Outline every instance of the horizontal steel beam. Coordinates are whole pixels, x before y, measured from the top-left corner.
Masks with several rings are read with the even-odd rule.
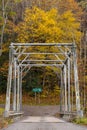
[[[60,61],[64,62],[66,60],[23,60],[25,61],[21,60],[18,60],[20,63],[21,61],[26,62],[62,62]]]
[[[74,46],[74,44],[72,43],[11,43],[11,46]]]
[[[57,52],[53,53],[51,53],[41,52],[43,53],[39,52],[34,53],[36,52],[24,52],[20,55],[28,55],[26,54],[33,55],[39,55],[37,54],[46,55],[56,55],[54,54],[61,55],[65,55],[65,53],[57,53],[59,52],[55,53]],[[22,52],[18,53],[14,53],[12,54],[17,55],[21,53]]]
[[[51,66],[62,67],[64,65],[60,64],[29,64],[30,67],[37,66],[35,67],[40,66]],[[28,64],[21,64],[21,66],[28,66]]]

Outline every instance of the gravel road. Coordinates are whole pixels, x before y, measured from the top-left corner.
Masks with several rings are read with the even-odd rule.
[[[54,115],[59,112],[59,108],[60,109],[58,105],[50,106],[31,106],[25,105],[23,106],[24,116],[39,116],[52,115],[50,116]]]

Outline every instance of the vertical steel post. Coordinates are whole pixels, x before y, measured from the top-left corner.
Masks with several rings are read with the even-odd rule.
[[[13,111],[16,111],[17,106],[16,108],[17,104],[16,103],[17,91],[17,65],[16,61],[17,63],[16,58],[14,58],[14,72],[13,70],[14,77],[13,75],[14,79],[14,86],[12,87],[14,87],[13,91],[14,89],[13,96]]]
[[[22,67],[20,67],[20,110],[22,110]]]
[[[72,100],[71,105],[71,111],[73,111],[73,91],[74,93],[73,89],[74,90],[73,77],[73,63],[72,61],[71,64],[71,102]],[[73,62],[73,57],[72,56],[72,60]]]
[[[67,111],[67,77],[66,72],[67,68],[66,70],[66,65],[64,65],[64,84],[65,94],[64,92],[65,96],[65,111]]]
[[[64,111],[63,110],[63,99],[62,95],[63,89],[62,91],[63,87],[63,70],[61,68],[61,81],[60,94],[60,112]]]
[[[71,111],[71,107],[70,96],[70,59],[68,57],[68,111],[70,112]]]
[[[9,57],[9,64],[8,77],[7,86],[6,99],[5,109],[4,116],[7,117],[9,116],[10,108],[10,97],[11,93],[12,81],[12,48],[10,46]]]
[[[79,88],[78,75],[77,64],[77,60],[76,47],[74,45],[73,50],[73,58],[74,62],[73,60],[74,64],[74,78],[75,86],[76,100],[76,107],[78,113],[80,110],[80,101]]]
[[[20,75],[19,68],[19,64],[17,67],[17,112],[21,111],[20,110],[20,94],[19,96],[20,92]]]
[[[65,111],[64,104],[65,106],[65,94],[64,81],[64,65],[63,67],[63,71],[62,72],[63,76],[62,85],[62,101],[63,107],[63,111]]]

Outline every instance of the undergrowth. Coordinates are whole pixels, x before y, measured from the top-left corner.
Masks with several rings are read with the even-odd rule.
[[[82,117],[84,118],[77,118],[73,120],[74,123],[83,125],[87,125],[87,117]]]
[[[13,120],[9,118],[4,118],[3,116],[4,108],[0,108],[0,129],[1,129],[5,127],[6,127],[13,122]]]

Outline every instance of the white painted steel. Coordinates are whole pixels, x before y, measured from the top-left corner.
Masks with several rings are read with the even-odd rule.
[[[72,43],[25,43],[11,43],[10,47],[9,58],[9,64],[8,81],[7,86],[6,101],[5,112],[5,116],[9,116],[10,108],[10,100],[11,90],[13,86],[14,88],[13,97],[13,111],[16,112],[16,111],[20,112],[22,104],[22,81],[23,77],[27,74],[31,67],[42,67],[49,66],[53,67],[53,66],[61,69],[61,85],[60,104],[60,111],[64,111],[70,112],[71,110],[71,101],[70,103],[71,94],[70,96],[71,91],[70,87],[71,87],[70,79],[71,75],[70,70],[70,65],[71,63],[74,67],[72,71],[73,74],[74,72],[74,83],[75,87],[74,87],[76,95],[76,107],[77,113],[79,113],[81,108],[80,107],[80,101],[79,88],[78,75],[77,64],[76,45]],[[34,46],[39,46],[41,47],[46,46],[57,47],[56,52],[49,52],[51,51],[45,52],[45,49],[44,52],[28,52],[28,48]],[[41,57],[43,59],[33,59],[33,56],[31,58],[30,55],[38,55],[50,55],[50,56],[54,55],[54,59],[46,59],[46,60]],[[14,80],[14,86],[12,84],[12,80]],[[65,110],[64,110],[63,106],[65,105]],[[42,63],[37,63],[37,62],[41,62]],[[67,102],[68,103],[68,107],[67,104]],[[22,62],[21,60],[22,57]],[[57,51],[58,49],[58,53]],[[67,89],[68,87],[68,91]],[[68,98],[67,96],[68,94]],[[68,99],[68,102],[67,101]]]

